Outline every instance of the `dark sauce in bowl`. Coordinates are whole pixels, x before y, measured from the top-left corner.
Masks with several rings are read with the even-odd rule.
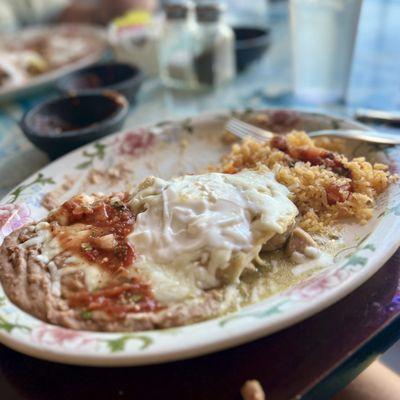
[[[27,112],[23,117],[20,124],[22,130],[26,137],[36,146],[49,154],[51,158],[55,158],[78,147],[117,131],[121,128],[127,116],[129,107],[126,98],[119,93],[108,91],[109,92],[76,95],[63,97],[42,103]]]
[[[99,96],[94,99],[88,96],[63,98],[45,105],[39,112],[32,114],[28,121],[31,127],[40,135],[50,136],[54,135],[57,136],[71,131],[75,131],[88,128],[100,123],[108,119],[118,112],[121,106],[120,100],[118,96]]]

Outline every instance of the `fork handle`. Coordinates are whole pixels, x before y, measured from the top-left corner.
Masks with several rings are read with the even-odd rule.
[[[389,126],[400,127],[400,113],[398,112],[367,109],[358,109],[355,113],[355,118],[360,121],[370,123],[382,123]]]
[[[321,130],[319,131],[315,131],[308,134],[311,138],[321,137],[325,136],[342,138],[347,139],[361,140],[362,141],[380,144],[396,145],[400,144],[400,137],[393,135],[375,131],[361,130]]]

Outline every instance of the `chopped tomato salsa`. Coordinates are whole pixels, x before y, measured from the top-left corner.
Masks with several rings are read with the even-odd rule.
[[[55,227],[57,236],[61,245],[69,251],[77,254],[91,263],[95,263],[110,273],[111,281],[105,286],[93,291],[85,289],[67,294],[68,304],[72,307],[81,310],[81,317],[86,320],[90,319],[94,311],[102,311],[115,318],[124,318],[127,313],[156,311],[162,308],[155,299],[149,285],[141,282],[136,278],[127,277],[127,268],[133,265],[135,258],[135,253],[127,237],[132,232],[135,221],[135,216],[127,204],[128,196],[114,196],[104,199],[87,201],[84,195],[79,195],[66,202],[51,216],[50,220],[59,222]]]
[[[59,218],[64,223],[61,225],[67,226],[79,223],[86,224],[88,231],[87,236],[78,243],[74,242],[74,246],[68,249],[72,251],[77,252],[84,258],[90,262],[95,263],[111,271],[115,271],[122,267],[126,267],[132,264],[135,258],[134,250],[128,241],[127,236],[132,232],[135,219],[134,214],[122,199],[116,198],[103,200],[96,202],[92,205],[88,206],[77,197],[70,200],[63,204],[59,213]],[[60,235],[61,239],[61,243],[63,243],[62,236],[67,234],[66,230],[63,234],[61,229]]]
[[[91,312],[99,310],[103,311],[117,318],[123,318],[128,312],[147,312],[159,310],[160,308],[153,296],[149,285],[141,283],[134,279],[124,283],[110,285],[104,288],[90,292],[85,290],[70,295],[68,301],[70,306],[75,308],[78,307],[84,310],[82,314],[84,319],[90,319]]]

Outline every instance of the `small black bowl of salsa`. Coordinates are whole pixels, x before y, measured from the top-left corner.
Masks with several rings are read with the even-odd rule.
[[[139,68],[131,64],[119,62],[109,62],[111,63],[96,64],[71,73],[60,79],[56,82],[56,86],[59,91],[69,94],[85,94],[100,93],[105,90],[111,90],[119,92],[126,97],[132,104],[135,100],[141,85],[144,79],[144,75]]]
[[[117,92],[105,92],[101,94],[84,94],[63,97],[41,103],[25,113],[21,121],[20,126],[26,137],[36,146],[47,153],[52,158],[58,157],[76,148],[105,136],[120,129],[126,119],[129,107],[127,100]]]

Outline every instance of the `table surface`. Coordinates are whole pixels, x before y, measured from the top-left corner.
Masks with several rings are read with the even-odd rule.
[[[1,399],[70,399],[73,393],[76,399],[92,396],[98,399],[131,398],[159,399],[163,398],[186,399],[238,399],[241,384],[247,379],[257,378],[262,382],[270,399],[284,399],[302,395],[306,398],[325,398],[343,386],[400,336],[400,253],[398,252],[376,275],[349,296],[323,312],[295,326],[268,337],[237,348],[200,358],[158,366],[117,369],[100,369],[65,366],[43,362],[18,354],[0,345],[0,387]],[[196,96],[178,95],[165,90],[155,81],[148,81],[143,86],[137,104],[132,107],[125,126],[133,127],[145,123],[188,116],[207,110],[248,107],[300,107],[307,110],[312,107],[300,103],[290,95],[290,75],[289,42],[286,4],[277,4],[271,10],[272,45],[265,57],[243,74],[230,86],[221,90]],[[319,111],[351,116],[356,108],[398,109],[400,104],[400,76],[398,69],[400,62],[400,0],[365,0],[362,11],[347,104],[319,107]],[[45,98],[57,95],[49,89],[32,97],[14,102],[0,105],[0,198],[21,181],[49,162],[46,155],[37,150],[24,138],[17,125],[22,113]]]

